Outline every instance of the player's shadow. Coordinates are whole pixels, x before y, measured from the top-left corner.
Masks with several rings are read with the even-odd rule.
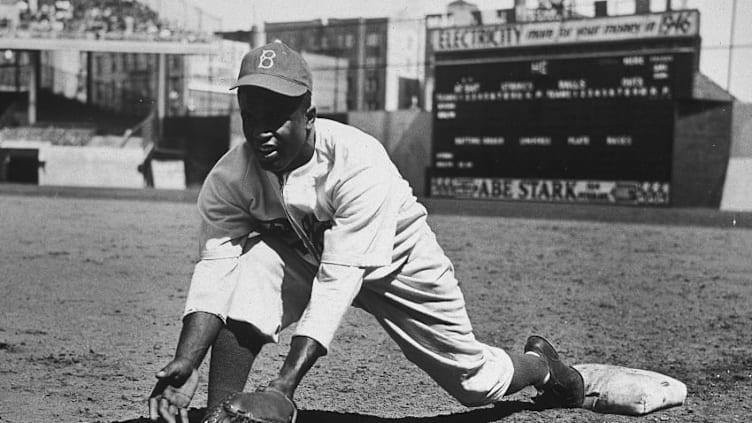
[[[532,402],[516,401],[502,401],[492,407],[473,409],[464,412],[442,415],[422,417],[408,417],[388,418],[364,414],[314,410],[300,410],[297,419],[297,423],[317,423],[321,422],[332,423],[462,423],[466,422],[485,423],[497,421],[519,412],[528,410],[539,411],[544,409]],[[190,423],[200,423],[206,410],[193,408],[189,412]],[[136,419],[112,423],[152,423],[147,417]]]

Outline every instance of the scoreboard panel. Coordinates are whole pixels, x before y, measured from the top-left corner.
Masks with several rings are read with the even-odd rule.
[[[468,197],[468,180],[482,178],[518,183],[525,180],[584,182],[604,181],[609,186],[660,187],[657,203],[667,202],[671,172],[675,99],[691,96],[695,54],[670,51],[669,53],[604,55],[588,57],[474,62],[450,62],[437,64],[435,71],[433,160],[429,175],[432,196]],[[631,192],[629,201],[644,197],[641,193]],[[452,184],[462,186],[460,190],[451,190]],[[582,200],[592,199],[592,193],[584,196]]]

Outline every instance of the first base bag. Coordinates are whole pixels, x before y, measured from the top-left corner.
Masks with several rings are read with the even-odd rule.
[[[582,407],[599,413],[618,414],[637,416],[647,414],[657,410],[682,405],[686,399],[687,389],[685,384],[668,376],[652,371],[602,364],[579,364],[573,366],[582,374],[585,384],[585,401]]]

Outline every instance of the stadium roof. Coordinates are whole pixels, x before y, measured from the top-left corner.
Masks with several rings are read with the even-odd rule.
[[[219,50],[213,43],[209,42],[150,41],[86,39],[64,38],[42,38],[2,37],[0,41],[0,50],[32,50],[47,51],[64,50],[117,53],[141,53],[195,55],[215,55]]]
[[[700,100],[727,102],[731,102],[735,101],[735,97],[733,96],[727,91],[714,82],[707,76],[700,72],[696,72],[694,80],[692,98]]]

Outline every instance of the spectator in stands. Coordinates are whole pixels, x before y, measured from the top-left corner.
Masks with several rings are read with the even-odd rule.
[[[198,35],[171,27],[160,18],[156,12],[140,2],[131,0],[71,0],[67,1],[45,0],[38,0],[36,7],[32,10],[28,0],[21,0],[18,4],[20,12],[16,35],[47,36],[85,37],[92,33],[98,38],[113,39],[134,38],[157,40],[168,40],[191,41],[206,39]]]

